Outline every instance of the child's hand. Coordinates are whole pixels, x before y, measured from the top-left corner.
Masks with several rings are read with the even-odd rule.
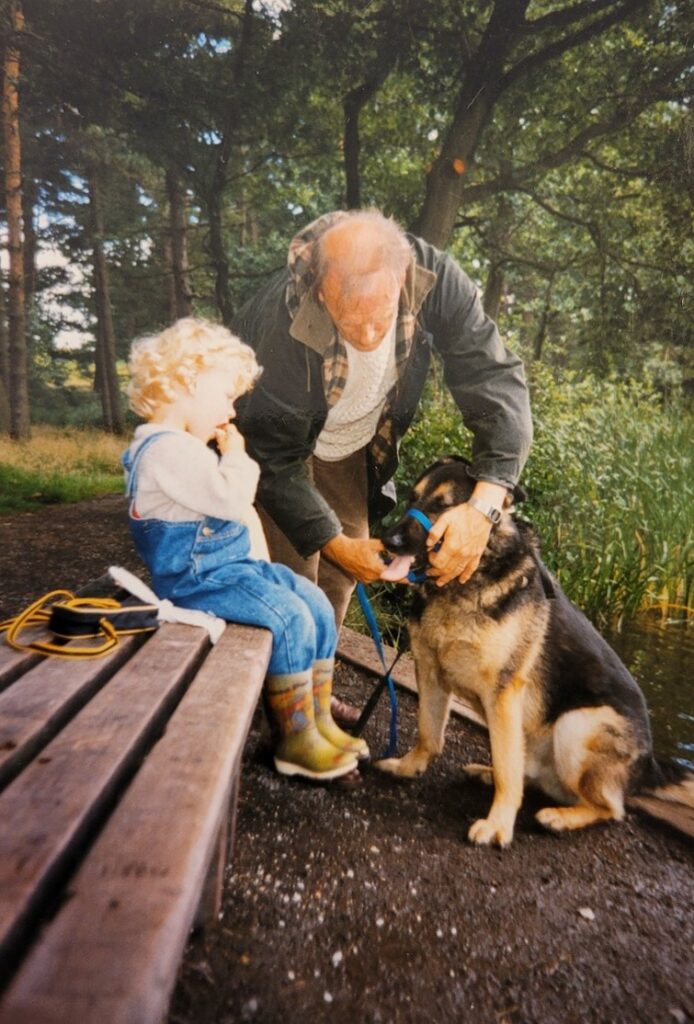
[[[230,423],[226,428],[216,428],[215,433],[215,439],[220,452],[223,455],[229,452],[245,452],[245,441],[243,437],[236,427]]]

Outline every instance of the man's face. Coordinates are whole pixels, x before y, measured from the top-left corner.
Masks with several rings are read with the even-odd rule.
[[[375,278],[369,291],[364,295],[344,297],[336,275],[328,275],[323,282],[319,296],[332,320],[342,337],[356,349],[363,351],[371,351],[378,348],[391,327],[397,312],[400,287],[391,273],[382,273]]]

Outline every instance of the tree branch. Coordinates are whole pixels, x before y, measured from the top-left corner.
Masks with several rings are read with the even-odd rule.
[[[625,0],[623,5],[613,10],[601,18],[597,19],[581,29],[549,44],[545,48],[538,51],[521,60],[502,77],[499,88],[500,93],[506,89],[520,78],[536,68],[572,49],[617,23],[647,4],[649,0]]]
[[[645,261],[633,259],[621,254],[616,253],[603,244],[603,231],[594,222],[570,215],[556,209],[529,189],[522,189],[521,191],[539,206],[556,219],[565,221],[586,228],[597,248],[602,254],[621,266],[625,265],[642,269],[654,270],[659,273],[674,277],[684,272],[684,265],[678,266],[662,266]]]
[[[585,17],[589,17],[608,7],[612,6],[618,0],[586,0],[561,10],[556,10],[532,20],[526,20],[522,31],[529,33],[534,33],[549,28],[563,27],[571,24]]]
[[[634,97],[619,107],[613,117],[590,124],[557,150],[543,155],[536,160],[515,171],[505,171],[494,179],[467,186],[463,191],[463,200],[468,201],[483,199],[500,191],[522,189],[526,182],[538,174],[561,166],[577,156],[585,153],[585,147],[593,140],[617,133],[635,120],[649,106],[656,100],[673,99],[678,97],[680,93],[674,93],[671,85],[673,77],[690,59],[683,55],[682,60],[656,83],[652,82],[640,97]]]

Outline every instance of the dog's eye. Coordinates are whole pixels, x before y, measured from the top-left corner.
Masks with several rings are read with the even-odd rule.
[[[453,506],[454,502],[454,495],[450,492],[446,492],[448,493],[436,495],[434,501],[434,507],[438,510],[444,509]]]

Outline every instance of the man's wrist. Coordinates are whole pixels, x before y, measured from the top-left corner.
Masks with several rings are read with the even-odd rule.
[[[472,494],[466,503],[485,516],[488,521],[494,525],[501,521],[501,510],[494,505],[480,499]]]
[[[344,553],[345,549],[345,543],[347,539],[343,533],[339,533],[322,546],[321,553],[330,560],[339,564]]]

